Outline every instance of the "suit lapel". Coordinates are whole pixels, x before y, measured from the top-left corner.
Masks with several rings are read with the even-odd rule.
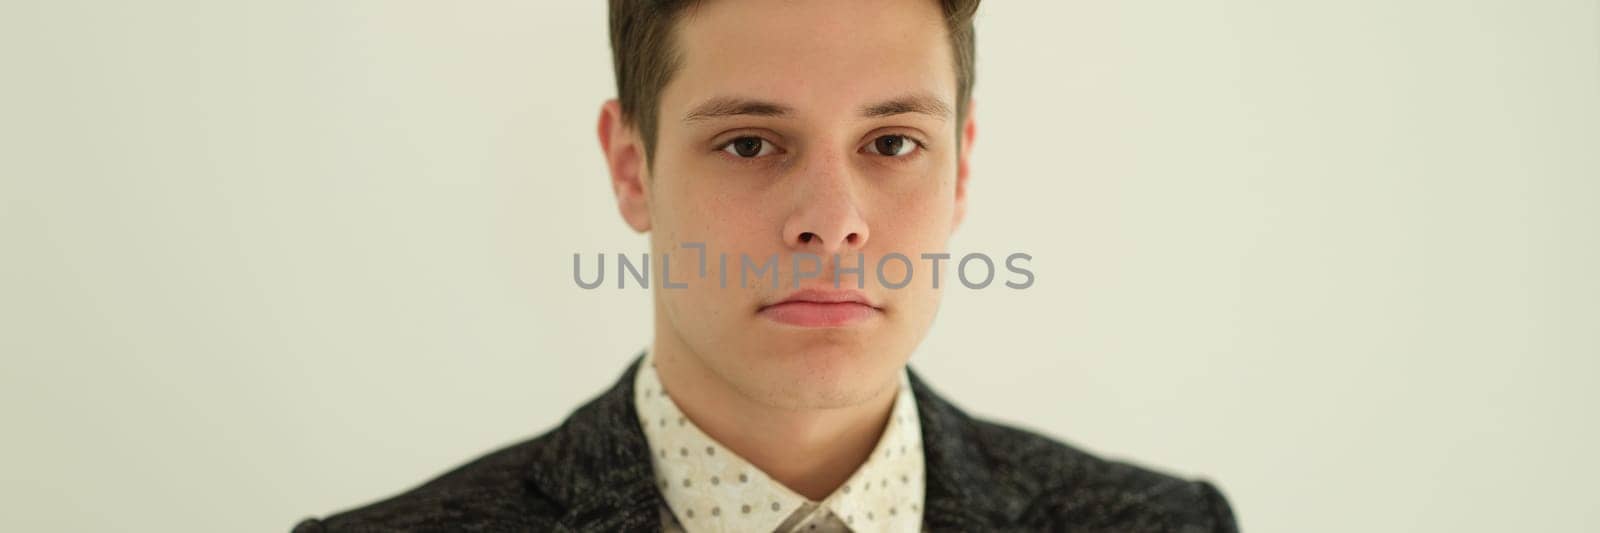
[[[925,465],[927,476],[924,518],[926,529],[932,531],[991,531],[1002,528],[1020,512],[1020,501],[995,479],[987,465],[973,421],[969,416],[934,392],[916,372],[907,369],[917,402],[923,434]]]
[[[638,423],[632,400],[634,377],[643,353],[634,360],[613,387],[577,410],[552,434],[556,441],[529,480],[566,507],[561,524],[578,531],[659,531],[661,498],[654,484],[647,443]]]

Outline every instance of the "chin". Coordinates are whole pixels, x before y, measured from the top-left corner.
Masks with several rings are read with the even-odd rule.
[[[858,404],[873,398],[894,377],[900,362],[888,352],[861,342],[842,342],[806,338],[807,342],[769,346],[766,350],[774,357],[754,364],[765,375],[760,377],[770,394],[764,395],[770,404],[790,408],[835,408]]]

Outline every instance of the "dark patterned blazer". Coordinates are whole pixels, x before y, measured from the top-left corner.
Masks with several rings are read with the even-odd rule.
[[[1041,435],[972,417],[936,394],[918,375],[908,369],[923,432],[927,480],[924,505],[924,528],[933,531],[1237,532],[1231,509],[1221,493],[1208,481],[1181,479],[1125,463],[1103,459]],[[575,410],[561,425],[542,435],[485,455],[399,495],[321,519],[305,519],[294,528],[294,533],[408,531],[660,531],[662,497],[656,488],[648,446],[634,410],[632,383],[641,358],[636,358],[612,388]]]

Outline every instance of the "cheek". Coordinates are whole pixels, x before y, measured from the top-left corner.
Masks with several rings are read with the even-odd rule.
[[[722,184],[714,170],[678,154],[663,157],[657,170],[658,179],[654,182],[652,213],[656,238],[668,248],[684,242],[700,242],[715,250],[718,243],[728,243],[729,233],[749,230],[757,221],[754,217],[760,213],[751,209],[752,202]]]
[[[688,283],[685,289],[665,291],[664,299],[674,312],[691,315],[708,325],[716,322],[721,314],[738,312],[736,308],[743,308],[765,285],[754,281],[746,287],[739,287],[741,253],[758,263],[777,250],[779,240],[773,222],[765,218],[773,210],[761,208],[764,200],[753,193],[729,186],[728,181],[682,164],[669,168],[663,165],[656,187],[652,213],[655,223],[651,236],[654,258],[668,257],[673,262],[671,277],[675,283]],[[697,278],[693,273],[699,270],[702,250],[683,247],[685,243],[704,244],[706,278]]]
[[[740,253],[771,253],[779,241],[776,228],[777,223],[769,219],[774,210],[761,208],[768,204],[767,200],[758,196],[719,186],[715,180],[701,180],[676,189],[667,218],[671,218],[672,235],[667,236],[675,243],[690,242],[706,243],[709,253],[724,252],[732,255]]]
[[[900,187],[879,196],[876,219],[873,224],[873,243],[879,249],[887,251],[900,251],[916,259],[915,253],[942,251],[951,231],[954,214],[954,189],[952,178],[947,185],[943,180],[936,185]]]

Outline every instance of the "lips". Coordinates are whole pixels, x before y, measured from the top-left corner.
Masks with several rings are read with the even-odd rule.
[[[861,323],[883,313],[862,291],[838,289],[803,289],[794,292],[775,302],[761,307],[758,312],[761,316],[780,323],[801,327],[841,327]]]

